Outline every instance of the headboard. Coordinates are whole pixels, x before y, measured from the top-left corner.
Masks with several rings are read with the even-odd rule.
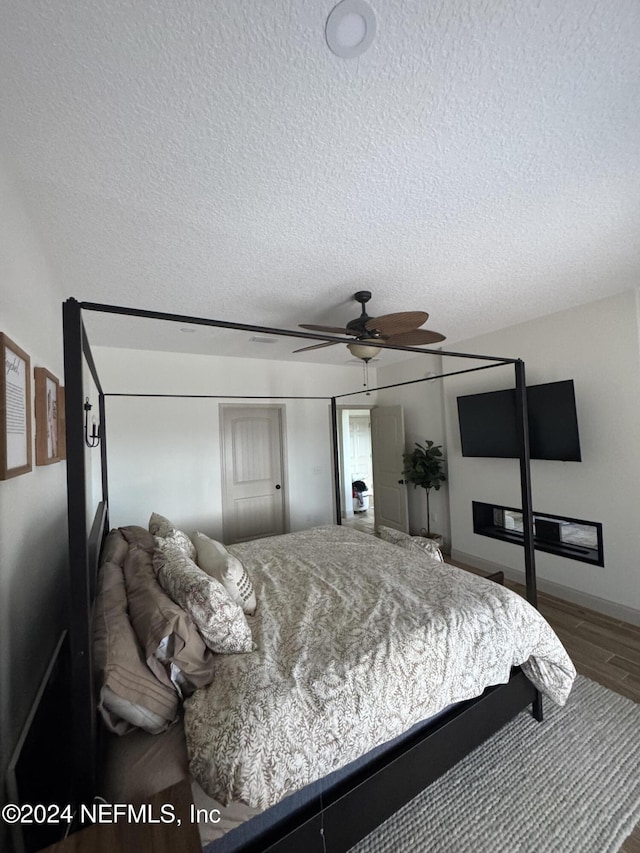
[[[98,504],[92,525],[90,530],[87,544],[89,577],[89,591],[91,602],[95,598],[97,586],[98,574],[100,563],[100,556],[104,539],[108,531],[108,511],[107,502],[103,500]]]

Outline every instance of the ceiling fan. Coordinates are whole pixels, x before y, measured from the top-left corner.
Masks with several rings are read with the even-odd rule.
[[[300,324],[301,329],[354,337],[354,342],[346,345],[352,355],[367,362],[379,352],[380,348],[388,345],[417,346],[436,343],[445,340],[445,336],[437,332],[420,328],[427,320],[429,316],[426,312],[416,311],[394,313],[371,318],[366,312],[365,305],[371,298],[372,294],[368,291],[359,291],[354,294],[354,298],[361,306],[360,316],[348,322],[344,328],[310,324]],[[308,351],[334,345],[343,341],[329,341],[295,350],[295,353]]]

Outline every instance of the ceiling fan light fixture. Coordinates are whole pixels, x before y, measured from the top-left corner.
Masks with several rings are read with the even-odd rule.
[[[372,346],[360,343],[350,343],[346,345],[353,356],[362,360],[368,361],[375,357],[380,351],[381,347]]]

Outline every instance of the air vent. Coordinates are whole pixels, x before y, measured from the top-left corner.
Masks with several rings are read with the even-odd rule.
[[[249,339],[252,342],[262,344],[275,344],[277,339],[273,338],[254,336]]]

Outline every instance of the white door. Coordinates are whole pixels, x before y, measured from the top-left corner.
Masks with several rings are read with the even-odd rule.
[[[235,406],[221,405],[223,516],[224,541],[228,544],[285,533],[285,487],[283,465],[283,439],[282,408],[266,406]]]
[[[391,407],[374,407],[371,411],[371,426],[373,473],[375,488],[375,526],[383,525],[408,533],[408,506],[407,487],[402,476],[405,440],[403,411],[401,405]]]
[[[371,452],[371,435],[370,414],[368,410],[362,413],[350,414],[349,422],[350,448],[351,452],[350,461],[351,465],[350,472],[350,481],[360,480],[364,481],[369,492],[373,492]]]

